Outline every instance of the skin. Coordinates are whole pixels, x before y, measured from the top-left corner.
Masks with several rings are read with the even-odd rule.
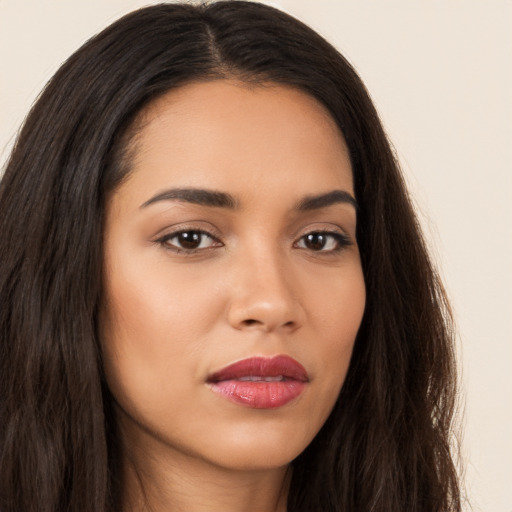
[[[329,416],[344,381],[365,304],[365,289],[356,239],[356,208],[345,200],[302,211],[296,205],[309,197],[337,190],[354,197],[351,167],[345,142],[333,119],[315,99],[297,90],[279,85],[249,86],[229,79],[186,85],[159,98],[140,115],[129,176],[112,195],[107,205],[104,245],[104,293],[100,325],[107,381],[115,401],[122,442],[125,498],[123,510],[257,512],[285,511],[290,462],[304,450]],[[234,362],[254,356],[272,356],[282,354],[292,357],[306,368],[309,379],[301,396],[277,409],[253,409],[236,404],[210,390],[207,376]],[[232,195],[234,207],[214,206],[161,197],[162,192],[178,188],[214,191]],[[183,249],[184,237],[175,233],[186,231],[190,238],[195,231],[199,244],[194,251]],[[312,232],[325,234],[312,241],[305,236]]]

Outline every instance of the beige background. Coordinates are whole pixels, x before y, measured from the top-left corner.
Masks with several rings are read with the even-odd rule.
[[[466,433],[464,443],[468,493],[474,511],[512,512],[512,191],[512,1],[502,0],[282,0],[269,3],[282,8],[311,24],[341,50],[355,66],[367,84],[398,153],[453,302],[459,326],[465,402]],[[4,163],[20,123],[43,85],[65,58],[94,33],[129,10],[152,2],[131,0],[0,0],[0,166]]]

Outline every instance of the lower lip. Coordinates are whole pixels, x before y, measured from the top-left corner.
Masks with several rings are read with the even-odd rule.
[[[251,381],[227,380],[210,384],[211,389],[234,403],[251,408],[260,409],[272,409],[284,406],[298,397],[304,390],[306,383],[297,380],[275,381],[268,382],[262,381]]]

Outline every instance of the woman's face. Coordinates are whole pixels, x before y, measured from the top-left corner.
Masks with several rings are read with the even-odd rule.
[[[356,239],[356,215],[351,167],[345,142],[332,118],[316,100],[302,92],[279,85],[249,86],[232,81],[221,80],[187,85],[170,92],[151,105],[139,119],[129,178],[115,191],[108,202],[104,243],[104,294],[100,319],[106,377],[115,401],[124,442],[146,454],[171,460],[192,460],[232,469],[258,469],[283,467],[303,451],[325,422],[338,396],[346,374],[365,303],[365,289]]]

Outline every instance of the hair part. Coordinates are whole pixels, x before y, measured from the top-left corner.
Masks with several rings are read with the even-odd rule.
[[[296,87],[314,97],[327,108],[346,139],[353,170],[355,193],[359,205],[357,236],[367,291],[366,309],[343,390],[328,420],[309,447],[294,462],[288,509],[295,512],[318,510],[376,512],[402,511],[431,512],[461,511],[460,491],[450,446],[456,390],[451,314],[440,282],[431,263],[398,166],[367,91],[352,67],[332,46],[304,24],[271,7],[249,2],[225,1],[203,5],[159,4],[126,15],[85,44],[60,68],[30,112],[14,148],[0,188],[0,358],[0,509],[4,512],[117,511],[120,490],[116,428],[109,391],[104,384],[96,321],[102,288],[102,237],[106,199],[129,173],[139,127],[135,121],[144,107],[166,92],[194,81],[234,78],[249,84],[273,83]]]

